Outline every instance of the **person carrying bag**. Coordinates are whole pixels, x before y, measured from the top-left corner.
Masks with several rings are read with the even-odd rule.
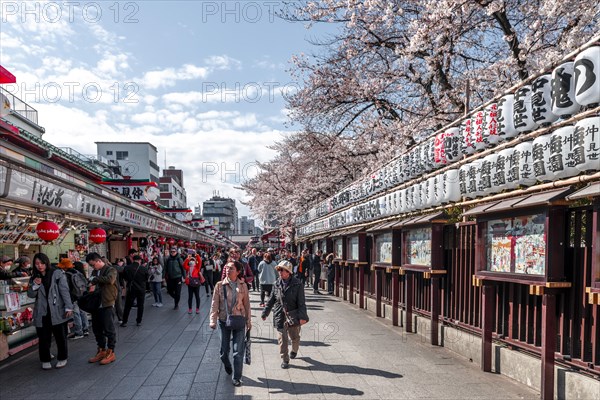
[[[233,261],[226,264],[225,269],[226,277],[216,285],[212,300],[209,325],[211,329],[216,329],[218,322],[221,339],[220,356],[227,374],[233,374],[232,380],[233,386],[240,386],[245,354],[245,342],[246,330],[252,329],[248,286],[238,279],[243,270],[243,264],[237,261]],[[229,357],[230,347],[232,341],[233,357],[233,368]]]

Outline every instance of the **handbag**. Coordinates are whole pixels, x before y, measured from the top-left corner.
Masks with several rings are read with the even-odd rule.
[[[97,290],[93,292],[86,292],[79,298],[77,302],[80,309],[86,312],[91,313],[97,311],[101,306],[101,295],[100,290]]]
[[[251,365],[251,340],[250,331],[249,329],[246,333],[245,342],[245,349],[244,360],[245,364],[250,365]]]
[[[222,286],[224,298],[226,315],[225,326],[230,329],[235,331],[236,330],[240,330],[245,328],[246,324],[246,317],[239,315],[232,315],[230,314],[227,302],[227,292],[226,287]]]
[[[198,287],[201,285],[200,278],[194,277],[189,277],[188,285],[191,287]]]

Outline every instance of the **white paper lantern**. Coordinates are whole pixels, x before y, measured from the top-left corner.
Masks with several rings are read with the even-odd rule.
[[[574,65],[575,73],[575,99],[578,104],[585,106],[600,103],[600,46],[592,46],[579,54],[575,59]]]
[[[468,178],[469,164],[463,164],[459,169],[459,174],[458,172],[459,180],[459,190],[462,197],[468,197],[468,187],[467,189]]]
[[[596,171],[600,170],[600,116],[595,116],[581,120],[576,123],[573,135],[573,141],[574,149],[573,151],[575,166],[579,171]]]
[[[436,197],[436,181],[435,177],[431,177],[427,179],[426,184],[425,203],[426,207],[431,207],[438,204],[435,203]]]
[[[432,205],[437,206],[441,205],[444,201],[444,173],[435,176],[431,178],[433,183],[433,187],[430,187],[430,191],[433,195],[432,196]]]
[[[509,94],[502,97],[498,102],[498,113],[497,117],[498,127],[498,135],[500,141],[506,140],[517,136],[518,132],[514,125],[514,94]]]
[[[425,151],[424,155],[426,160],[427,170],[430,171],[434,170],[436,166],[435,163],[435,138],[429,138],[425,143]]]
[[[550,143],[552,134],[548,134],[537,137],[534,141],[532,145],[533,167],[534,176],[539,181],[545,182],[553,180],[554,174],[549,170],[550,160]]]
[[[477,177],[478,175],[477,190],[481,195],[486,196],[492,193],[492,166],[489,160],[485,156],[480,162],[480,166]]]
[[[398,214],[402,211],[401,208],[401,195],[400,190],[396,190],[398,191],[393,192],[393,200],[394,198],[393,214]]]
[[[485,120],[485,111],[481,110],[474,114],[473,119],[472,129],[471,133],[472,133],[471,139],[475,147],[476,151],[482,150],[487,146],[484,140]]]
[[[407,208],[408,212],[413,211],[416,209],[415,197],[416,185],[413,184],[407,188],[406,194]]]
[[[552,77],[552,112],[562,118],[566,118],[574,114],[579,111],[580,107],[575,98],[575,87],[574,64],[573,62],[567,62],[560,65],[553,70]]]
[[[462,153],[465,154],[472,154],[476,151],[474,143],[472,141],[472,118],[467,118],[461,123],[460,128],[461,145]]]
[[[554,175],[554,179],[561,179],[577,175],[580,171],[575,166],[575,159],[573,156],[573,138],[574,126],[566,126],[558,129],[552,133],[550,144],[550,164],[549,168]]]
[[[412,192],[411,190],[413,208],[414,210],[418,210],[422,208],[421,195],[421,188],[420,183],[418,183],[411,186],[412,188]]]
[[[510,148],[502,150],[498,154],[499,156],[497,160],[497,171],[504,171],[504,184],[503,188],[508,189],[513,189],[518,187],[518,165],[519,167],[518,159],[519,158],[515,159],[514,154],[514,148]]]
[[[487,144],[492,145],[496,144],[500,141],[500,137],[498,131],[498,120],[497,122],[498,114],[498,107],[497,103],[492,103],[485,108],[485,121],[484,140]]]
[[[533,119],[535,123],[541,126],[546,126],[558,120],[558,116],[552,113],[552,92],[551,87],[552,77],[550,74],[539,76],[532,84],[533,93],[532,97]]]
[[[529,141],[518,144],[515,148],[515,155],[518,155],[519,163],[519,184],[525,186],[530,186],[535,184],[536,180],[535,175],[533,170],[532,141]]]
[[[443,179],[440,179],[443,185],[442,190],[442,203],[455,202],[461,200],[460,182],[459,169],[451,169],[446,171],[443,175]]]
[[[401,198],[401,207],[402,213],[405,213],[410,212],[409,202],[407,197],[408,195],[408,188],[404,189],[403,188],[400,192]]]
[[[481,160],[476,160],[468,164],[467,163],[466,178],[466,192],[465,197],[470,198],[475,198],[482,195],[482,193],[479,189],[480,172],[481,164]]]
[[[513,110],[514,126],[518,132],[528,132],[538,127],[533,118],[532,99],[532,89],[530,85],[524,85],[515,92]]]
[[[498,154],[494,153],[487,156],[483,159],[482,170],[481,174],[480,181],[481,186],[485,188],[487,194],[491,194],[499,192],[501,189],[497,184],[494,179],[497,173],[497,167],[496,163],[498,158]]]

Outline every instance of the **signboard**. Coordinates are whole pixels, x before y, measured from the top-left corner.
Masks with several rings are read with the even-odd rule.
[[[80,194],[78,200],[78,209],[80,214],[86,216],[91,217],[94,219],[98,219],[108,221],[113,221],[115,218],[115,212],[116,206],[113,204],[84,194]]]
[[[131,226],[154,230],[156,227],[156,219],[148,216],[144,214],[132,211],[119,206],[117,206],[115,212],[115,217],[114,222],[120,223]]]
[[[66,212],[77,212],[78,196],[77,192],[46,180],[23,172],[11,169],[9,175],[9,186],[5,198],[21,203],[30,204],[43,207],[43,208]]]

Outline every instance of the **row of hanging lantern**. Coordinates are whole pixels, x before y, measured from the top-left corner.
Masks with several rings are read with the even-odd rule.
[[[522,134],[563,121],[587,107],[597,106],[600,102],[600,46],[595,45],[579,53],[573,61],[562,63],[550,73],[539,76],[531,84],[522,86],[513,93],[502,96],[498,101],[490,104],[459,122],[456,127],[451,127],[414,147],[373,174],[367,179],[356,182],[297,218],[296,223],[301,225],[381,191],[389,189],[456,162],[463,158],[517,137]],[[539,181],[551,181],[576,175],[583,171],[600,170],[597,116],[577,122],[576,126],[566,126],[528,142],[475,161],[460,168],[456,182],[463,196],[470,198],[515,188],[521,185],[530,186]],[[430,182],[427,189],[406,189],[414,193],[427,193],[423,196],[427,205],[442,204],[437,190],[430,190],[437,186]],[[406,206],[399,206],[400,210],[413,211],[419,202],[407,200]]]

